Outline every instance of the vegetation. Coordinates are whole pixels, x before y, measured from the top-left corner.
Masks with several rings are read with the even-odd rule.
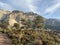
[[[40,16],[36,16],[36,18],[35,19],[31,21],[32,20],[28,20],[28,21],[24,19],[21,19],[21,21],[24,26],[25,27],[19,27],[21,26],[17,23],[16,22],[12,28],[8,28],[9,24],[8,22],[2,22],[0,25],[0,32],[7,34],[7,35],[12,41],[12,45],[60,45],[60,36],[59,35],[60,33],[55,31],[48,31],[44,29],[44,18]],[[14,13],[18,13],[20,11],[15,12],[17,11],[13,11]],[[24,30],[21,29],[25,28],[24,29]],[[31,28],[31,29],[30,30],[30,28]]]
[[[45,29],[41,30],[42,29],[38,30],[36,30],[32,29],[34,30],[30,29],[32,30],[26,29],[22,30],[21,28],[17,28],[20,26],[16,23],[15,22],[14,27],[17,27],[15,29],[11,28],[12,29],[5,29],[1,27],[0,28],[0,32],[7,34],[8,36],[12,41],[12,45],[51,45],[60,44],[60,38],[58,34],[60,34],[58,32],[54,31],[46,31]]]
[[[36,16],[36,19],[34,21],[33,19],[34,25],[33,24],[34,28],[40,28],[40,29],[44,27],[43,23],[44,25],[44,18],[40,16]]]
[[[26,19],[21,19],[23,26],[24,24],[26,29],[26,27],[29,28],[34,29],[38,28],[39,29],[44,28],[44,18],[41,16],[38,15],[34,18],[36,19],[30,20],[31,19],[25,20]]]
[[[9,25],[9,23],[7,22],[2,22],[1,24],[0,22],[0,27],[4,29],[7,29]]]
[[[14,23],[14,26],[17,30],[19,28],[19,24],[18,23]]]
[[[24,30],[18,29],[20,30],[15,29],[17,30],[11,29],[7,30],[3,29],[1,30],[0,31],[3,32],[8,35],[8,36],[12,41],[12,45],[14,44],[15,45],[55,45],[55,43],[60,44],[60,40],[59,42],[60,37],[56,34],[59,34],[56,32],[55,34],[54,30],[53,32],[40,30]]]

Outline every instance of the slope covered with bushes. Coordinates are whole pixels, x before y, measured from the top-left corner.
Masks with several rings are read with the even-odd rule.
[[[60,37],[59,34],[58,36],[59,32],[53,31],[39,30],[27,30],[29,29],[23,30],[19,29],[19,30],[14,29],[10,29],[6,30],[2,29],[1,31],[0,29],[0,32],[7,34],[10,39],[12,40],[12,45],[14,44],[15,45],[56,45],[60,44]]]

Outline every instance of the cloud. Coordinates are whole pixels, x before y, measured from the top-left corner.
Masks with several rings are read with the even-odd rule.
[[[60,1],[60,0],[54,0],[55,3],[59,3]]]
[[[27,6],[29,10],[30,11],[35,12],[35,6],[32,4],[33,0],[26,0]]]
[[[14,1],[10,0],[7,0],[5,3],[1,2],[0,3],[0,8],[5,9],[10,11],[15,9],[16,10],[27,11],[31,11],[37,13],[38,13],[37,9],[38,11],[38,7],[33,4],[37,3],[38,1],[42,1],[40,0],[12,0]]]
[[[26,0],[7,0],[11,5],[17,9],[17,8],[21,8],[22,7],[23,8],[27,6],[27,4]]]
[[[25,0],[26,2],[27,8],[28,6],[29,11],[33,11],[34,13],[34,6],[32,4],[32,0]]]
[[[36,10],[36,7],[30,4],[31,5],[28,5],[29,10],[33,12],[37,11]]]
[[[44,13],[53,13],[60,7],[60,3],[57,3],[45,9]]]
[[[0,2],[0,8],[3,9],[11,11],[13,9],[10,5],[6,3]]]
[[[27,11],[30,11],[28,6],[31,5],[32,5],[32,0],[12,0],[14,1],[10,0],[7,0],[10,4],[11,5],[15,8],[15,10]]]
[[[36,4],[34,3],[42,0],[26,0],[28,9],[30,10],[28,11],[31,11],[35,13],[39,13],[38,8],[38,7],[32,4]]]

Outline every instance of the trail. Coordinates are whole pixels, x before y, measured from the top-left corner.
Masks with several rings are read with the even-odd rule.
[[[0,45],[11,45],[11,41],[10,40],[5,34],[1,33],[0,34]]]

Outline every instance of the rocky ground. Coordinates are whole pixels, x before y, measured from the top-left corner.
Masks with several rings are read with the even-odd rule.
[[[5,34],[1,33],[0,34],[0,45],[11,45],[11,41],[10,40]]]

